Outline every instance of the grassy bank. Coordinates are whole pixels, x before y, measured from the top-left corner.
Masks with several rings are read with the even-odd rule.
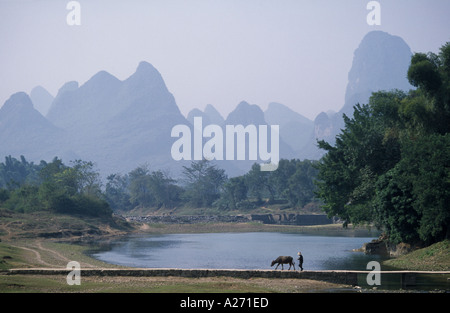
[[[0,240],[8,240],[21,239],[28,238],[33,239],[38,238],[43,239],[47,238],[51,239],[56,238],[64,240],[73,238],[107,236],[125,234],[133,230],[132,226],[120,219],[111,217],[105,218],[100,218],[72,215],[52,213],[47,211],[42,211],[27,213],[19,213],[0,208]]]
[[[450,271],[450,241],[448,239],[434,244],[428,247],[420,249],[399,257],[385,261],[383,264],[392,269],[410,270],[429,271]]]

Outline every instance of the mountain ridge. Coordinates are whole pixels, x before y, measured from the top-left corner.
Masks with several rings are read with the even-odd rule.
[[[17,92],[10,97],[0,109],[0,154],[4,156],[11,155],[25,155],[31,159],[35,159],[42,155],[42,159],[53,158],[52,153],[59,151],[53,146],[63,144],[64,131],[55,126],[43,116],[40,112],[35,109],[29,96],[24,92]],[[61,149],[61,154],[65,154],[66,149]],[[42,148],[47,145],[51,147],[50,149]]]
[[[192,126],[194,115],[204,117],[203,125],[211,124],[222,125],[280,125],[280,158],[319,159],[324,153],[317,148],[317,140],[324,139],[332,144],[343,125],[342,114],[352,115],[353,106],[357,103],[367,103],[373,87],[389,89],[398,88],[408,89],[410,85],[406,79],[406,70],[412,54],[407,44],[399,37],[384,32],[377,31],[366,34],[355,52],[343,106],[338,112],[319,113],[313,121],[281,103],[270,102],[265,112],[257,105],[242,101],[224,118],[212,104],[208,104],[203,111],[196,109],[190,111],[186,117],[182,115],[173,95],[168,89],[160,72],[151,64],[145,61],[140,61],[134,73],[122,81],[106,71],[99,71],[81,86],[75,81],[69,81],[59,89],[45,115],[38,111],[29,96],[22,92],[11,96],[0,109],[0,155],[23,155],[35,161],[56,157],[79,158],[94,161],[103,173],[127,172],[145,163],[156,169],[163,169],[179,173],[183,165],[188,165],[190,161],[182,162],[173,160],[170,153],[172,144],[176,139],[171,137],[172,126],[182,124]],[[249,162],[232,164],[220,162],[236,176],[249,170]]]

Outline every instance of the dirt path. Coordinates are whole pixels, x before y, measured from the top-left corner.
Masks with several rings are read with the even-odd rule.
[[[42,265],[48,267],[63,267],[72,260],[55,250],[44,246],[42,241],[36,240],[26,246],[23,244],[19,245],[15,244],[11,244],[11,246],[28,251],[32,252],[35,257],[28,260],[30,264],[35,264]],[[84,267],[95,267],[95,266],[86,262],[79,262]],[[43,255],[47,257],[45,262]]]
[[[0,223],[0,229],[2,229],[7,233],[6,237],[4,234],[3,238],[7,240],[11,238],[12,234],[12,232],[10,228],[10,224],[15,222],[8,222],[7,224],[1,225]]]
[[[22,246],[12,245],[11,246],[13,247],[25,250],[30,251],[35,254],[35,261],[36,261],[40,264],[47,266],[49,266],[51,267],[55,265],[48,263],[43,260],[42,259],[40,252],[34,249]]]

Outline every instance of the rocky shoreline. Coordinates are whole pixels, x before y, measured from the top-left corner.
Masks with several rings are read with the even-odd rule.
[[[320,214],[260,214],[238,215],[189,215],[185,216],[181,215],[171,215],[166,215],[129,216],[120,216],[128,221],[144,223],[178,224],[212,223],[239,223],[258,222],[264,224],[287,225],[297,225],[301,226],[314,225],[324,225],[337,223],[334,219],[330,219],[326,215]]]
[[[386,236],[383,235],[378,238],[373,240],[370,242],[364,244],[358,251],[364,252],[365,254],[386,256],[387,257],[396,257],[407,254],[422,247],[421,245],[413,245],[406,243],[392,244]]]
[[[143,223],[159,224],[184,224],[207,223],[246,223],[252,221],[248,217],[239,215],[235,216],[205,215],[178,216],[177,215],[150,215],[146,216],[128,216],[124,217],[127,221]]]

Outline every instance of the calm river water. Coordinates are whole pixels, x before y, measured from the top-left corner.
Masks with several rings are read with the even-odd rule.
[[[179,234],[132,236],[112,243],[102,249],[91,254],[95,258],[109,263],[133,267],[148,268],[177,268],[186,269],[190,268],[219,269],[270,269],[271,261],[280,255],[289,255],[294,257],[296,268],[298,264],[296,252],[301,251],[304,257],[303,270],[331,270],[336,269],[359,270],[366,270],[367,263],[372,260],[379,261],[380,257],[352,251],[375,238],[361,237],[348,237],[314,236],[309,235],[266,232],[256,232],[254,233],[218,233],[196,234]]]

